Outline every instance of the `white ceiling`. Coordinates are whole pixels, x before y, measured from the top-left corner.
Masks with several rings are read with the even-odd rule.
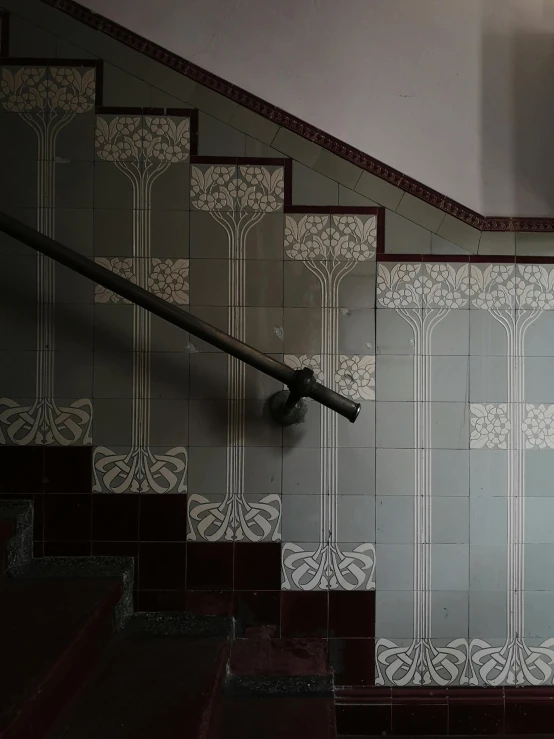
[[[83,0],[88,7],[280,107],[485,215],[554,216],[554,0],[311,0],[117,0]]]

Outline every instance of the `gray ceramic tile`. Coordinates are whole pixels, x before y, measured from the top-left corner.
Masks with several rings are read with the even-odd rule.
[[[5,112],[3,108],[0,111],[0,140],[5,143],[0,147],[0,158],[3,162],[10,161],[16,161],[21,162],[23,159],[29,161],[31,166],[36,163],[38,146],[36,134],[33,129],[21,116],[14,114]],[[5,142],[11,142],[8,147]]]
[[[409,324],[393,309],[379,308],[375,311],[376,329],[376,353],[385,355],[392,354],[408,354],[413,355],[415,345],[413,331]]]
[[[342,309],[353,310],[363,308],[375,308],[376,263],[372,261],[357,262],[352,271],[343,277],[340,283],[339,292],[339,301]]]
[[[3,258],[3,255],[11,255],[21,257],[31,257],[36,261],[36,252],[31,248],[26,246],[16,239],[11,237],[4,233],[0,233],[0,262]],[[16,219],[28,225],[32,228],[36,228],[37,224],[37,215],[36,208],[12,208],[11,213]]]
[[[552,374],[554,371],[554,357],[527,357],[525,364],[525,398],[527,402],[534,403],[550,403],[554,402],[554,385],[551,381]]]
[[[56,239],[63,244],[84,255],[89,256],[93,254],[93,209],[68,209],[56,208]]]
[[[452,254],[469,256],[470,252],[457,245],[450,242],[434,233],[432,233],[431,244],[431,253],[438,255],[447,255]]]
[[[536,638],[551,638],[554,630],[554,592],[542,592],[532,591],[525,593],[524,611],[525,615],[525,637]]]
[[[341,495],[338,502],[337,525],[336,535],[339,540],[346,543],[369,542],[375,542],[375,497],[367,495],[363,496],[355,495]]]
[[[366,355],[375,353],[375,322],[374,311],[371,309],[359,309],[355,310],[343,309],[339,309],[338,322],[338,353],[351,354]]]
[[[35,351],[37,344],[37,309],[35,304],[29,302],[16,305],[8,303],[0,303],[0,348],[4,351]]]
[[[245,267],[245,304],[248,306],[283,306],[283,263],[273,260],[247,260]]]
[[[190,398],[200,400],[206,400],[211,399],[226,400],[228,391],[228,357],[224,352],[212,353],[206,353],[189,354],[190,360]]]
[[[258,157],[267,158],[282,158],[282,154],[275,149],[248,135],[247,134],[245,145],[245,154],[246,158]]]
[[[113,107],[147,107],[151,104],[150,99],[150,86],[143,81],[123,70],[110,64],[104,63],[103,86],[103,105]]]
[[[507,349],[507,335],[504,326],[497,320],[493,316],[489,311],[476,309],[469,310],[470,316],[470,351],[471,355],[494,355],[505,356]]]
[[[470,536],[472,545],[505,545],[507,534],[507,502],[505,498],[499,497],[470,497]]]
[[[432,498],[432,525],[431,540],[433,544],[468,544],[470,537],[470,522],[469,518],[470,502],[469,497],[447,497],[437,496]]]
[[[411,449],[376,449],[376,494],[380,496],[391,495],[409,496],[414,494],[415,486],[415,451]]]
[[[469,601],[469,632],[472,638],[477,639],[479,638],[487,640],[490,644],[490,639],[501,639],[506,637],[506,592],[481,592],[471,591]]]
[[[181,162],[176,164],[172,164],[161,176],[156,179],[152,187],[151,198],[151,204],[152,210],[187,210],[189,206],[190,180],[190,169],[188,163]]]
[[[386,211],[385,246],[386,253],[412,254],[431,253],[431,232],[408,219],[391,211]]]
[[[171,447],[184,446],[188,445],[188,400],[165,400],[153,399],[150,403],[150,443],[155,446],[166,446]]]
[[[131,399],[94,399],[93,437],[95,446],[106,446],[110,449],[114,446],[126,446],[132,444],[132,426],[133,404]]]
[[[393,210],[397,208],[403,195],[403,191],[383,179],[364,171],[357,184],[355,190],[361,194],[384,206]]]
[[[132,351],[133,345],[133,306],[122,304],[94,304],[94,345],[95,351],[103,352],[118,351]]]
[[[515,254],[515,246],[516,236],[514,232],[490,232],[484,231],[481,236],[478,253],[481,255],[485,254],[498,255],[510,255]]]
[[[284,263],[284,304],[288,307],[309,307],[316,308],[321,306],[322,297],[321,286],[318,278],[306,265],[303,261],[286,260]]]
[[[533,497],[527,495],[525,501],[525,542],[529,544],[549,544],[554,543],[554,498],[546,497]]]
[[[361,407],[360,413],[354,425],[342,417],[338,417],[338,446],[347,448],[364,446],[365,447],[375,447],[375,405],[374,401],[364,401],[360,401]]]
[[[190,446],[188,452],[188,495],[224,495],[227,483],[227,449],[223,447],[200,447]]]
[[[434,355],[446,356],[448,355],[465,356],[469,354],[469,310],[452,310],[434,327],[431,339],[431,348],[430,353]],[[430,318],[435,309],[427,310],[427,314]]]
[[[165,108],[169,107],[176,108],[183,107],[183,100],[171,95],[155,86],[150,86],[150,104],[152,107]]]
[[[431,487],[433,496],[456,496],[465,497],[469,496],[470,476],[470,453],[466,450],[449,450],[437,449],[432,452],[431,463]]]
[[[355,206],[370,207],[378,207],[377,203],[344,186],[344,185],[339,184],[339,205],[344,206],[350,206],[357,207]]]
[[[292,164],[292,204],[297,205],[325,205],[327,206],[338,205],[338,183],[311,169],[296,161]]]
[[[282,450],[277,447],[246,447],[244,455],[244,493],[250,495],[259,494],[281,494],[282,468]]]
[[[319,404],[309,399],[307,399],[308,410],[304,419],[301,423],[291,426],[283,428],[283,443],[284,447],[290,447],[313,448],[319,449],[321,445],[321,412]]]
[[[93,197],[94,171],[93,162],[83,162],[74,161],[56,165],[56,206],[60,208],[79,209],[88,209],[93,207],[94,198]]]
[[[259,447],[257,446],[282,446],[282,427],[278,424],[274,422],[270,415],[266,402],[258,400],[247,400],[244,402],[245,424],[244,428],[245,438],[245,446]]]
[[[283,351],[283,309],[279,307],[248,307],[244,309],[245,317],[245,341],[259,350],[265,353],[271,353],[275,354]]]
[[[99,209],[118,210],[128,210],[132,208],[133,204],[133,193],[131,183],[124,173],[117,169],[114,163],[103,161],[96,161],[94,164],[94,207]]]
[[[437,208],[424,201],[409,194],[405,193],[396,211],[400,215],[406,218],[424,228],[432,232],[437,231],[444,217],[445,213]]]
[[[94,398],[131,398],[133,391],[133,353],[120,351],[111,353],[94,352]]]
[[[189,400],[189,446],[216,447],[222,447],[226,445],[227,439],[227,402],[215,400]]]
[[[85,161],[92,162],[95,158],[95,138],[96,116],[93,110],[87,113],[76,115],[68,126],[64,127],[59,133],[56,140],[56,153],[57,161],[61,162],[66,161],[72,162],[79,161]]]
[[[524,544],[524,551],[525,581],[525,591],[554,591],[554,569],[551,565],[554,555],[554,544]]]
[[[245,371],[245,398],[252,399],[266,400],[272,395],[282,389],[282,384],[265,374],[251,367],[246,366]],[[281,362],[283,358],[282,355],[273,355],[271,356]],[[256,344],[261,351],[264,351],[263,346]],[[247,328],[247,342],[249,341],[248,334],[248,325]]]
[[[34,397],[36,390],[36,355],[34,351],[1,351],[0,356],[1,360],[0,365],[0,381],[1,393],[3,397],[17,398]]]
[[[229,261],[221,259],[191,259],[189,270],[190,306],[223,306],[229,304]]]
[[[525,488],[528,494],[531,493],[537,497],[543,496],[547,497],[554,496],[554,487],[551,482],[554,478],[554,455],[545,452],[541,450],[529,450],[525,452]]]
[[[478,497],[501,497],[507,495],[508,483],[508,469],[509,461],[508,452],[496,449],[492,450],[470,450],[470,495]]]
[[[17,304],[28,303],[35,305],[37,298],[37,255],[14,255],[0,255],[0,280],[1,292],[0,302],[10,304]]]
[[[230,249],[229,239],[225,230],[218,221],[216,221],[211,213],[204,211],[192,210],[190,213],[190,253],[192,258],[206,258],[229,259]]]
[[[228,307],[210,306],[191,306],[190,313],[223,331],[228,332]],[[199,351],[216,352],[220,350],[199,338],[191,335],[185,343],[185,349],[191,353]],[[185,332],[178,332],[182,335]]]
[[[470,590],[487,592],[490,591],[506,591],[507,560],[507,549],[506,545],[481,545],[472,543],[470,546]]]
[[[13,161],[5,159],[2,163],[2,179],[0,182],[0,197],[2,200],[3,208],[13,214],[14,209],[19,207],[36,208],[37,204],[36,162],[29,160]],[[89,205],[80,207],[92,207]],[[66,204],[65,207],[71,207]]]
[[[438,230],[438,234],[447,240],[456,244],[461,247],[470,251],[473,253],[477,253],[481,232],[477,229],[448,214],[446,214]]]
[[[310,167],[312,167],[322,149],[317,145],[310,141],[284,128],[280,128],[272,142],[272,146],[280,152]]]
[[[237,103],[224,96],[219,94],[204,86],[197,84],[187,98],[191,105],[215,117],[224,122],[228,123],[236,111]]]
[[[412,591],[413,587],[413,545],[403,544],[386,544],[380,543],[376,545],[376,580],[378,592],[402,590]]]
[[[284,230],[284,215],[280,212],[268,213],[248,231],[245,242],[245,259],[276,259],[281,260],[283,256]]]
[[[111,210],[98,208],[94,210],[93,241],[93,248],[95,256],[119,256],[125,257],[133,255],[133,215],[131,210]]]
[[[189,397],[189,354],[185,352],[157,352],[150,354],[150,370],[151,374],[150,385],[150,397],[161,400],[178,399],[182,400]]]
[[[66,267],[60,264],[55,264],[55,290],[57,303],[69,303],[73,304],[86,303],[92,304],[94,292],[94,283],[90,280]]]
[[[282,536],[284,541],[297,541],[302,540],[306,542],[317,543],[321,540],[321,527],[320,514],[321,504],[318,496],[298,494],[300,495],[284,495],[282,505]]]
[[[376,404],[376,444],[377,448],[400,449],[409,449],[414,447],[414,432],[413,428],[415,408],[412,402],[378,402]]]
[[[245,157],[245,134],[237,129],[232,127],[201,111],[200,110],[198,120],[198,128],[199,132],[198,141],[198,154],[202,156],[210,156]]]
[[[375,633],[377,638],[386,638],[393,639],[413,637],[413,592],[404,591],[388,591],[376,590],[376,618]]]
[[[151,315],[151,352],[181,351],[185,350],[189,339],[188,333],[156,316]]]
[[[151,234],[150,253],[152,257],[163,258],[169,257],[180,258],[189,258],[189,212],[176,210],[153,210],[151,214]]]
[[[431,399],[434,401],[457,401],[468,402],[469,380],[469,357],[465,356],[433,356],[431,359]]]
[[[431,610],[431,635],[433,639],[454,639],[462,637],[467,638],[469,633],[469,617],[467,605],[467,593],[463,593],[455,591],[436,591],[432,593]]]
[[[55,369],[54,382],[54,390],[56,397],[83,398],[91,398],[93,387],[93,352],[55,351],[54,356],[54,365]]]
[[[321,348],[321,324],[322,320],[321,309],[303,308],[284,308],[284,340],[283,349],[286,354],[316,354],[320,352]]]
[[[431,544],[431,587],[433,591],[468,591],[469,587],[469,544]]]
[[[469,424],[468,417],[469,409],[467,403],[455,402],[432,402],[431,407],[431,446],[435,449],[469,449]]]
[[[377,496],[376,501],[376,542],[390,544],[409,544],[414,542],[414,505],[412,496]]]
[[[528,327],[525,334],[525,356],[543,356],[554,357],[554,311],[540,311],[538,316]],[[517,312],[523,319],[523,315],[529,315],[529,311],[519,311]]]
[[[320,472],[320,465],[321,453],[319,449],[288,448],[283,450],[283,495],[309,495],[319,496],[321,491]]]
[[[53,348],[59,351],[73,351],[80,352],[93,350],[93,305],[77,304],[57,304],[54,309],[54,316],[55,336]]]
[[[518,232],[515,234],[516,242],[516,254],[521,255],[548,256],[554,255],[554,239],[552,233],[538,233]]]
[[[474,403],[491,403],[508,402],[508,370],[506,358],[499,356],[472,356],[470,360],[469,400]]]
[[[337,450],[338,484],[339,495],[352,495],[375,496],[375,450],[366,448],[343,448]]]
[[[15,14],[10,14],[9,23],[9,43],[10,55],[14,57],[27,57],[31,56],[51,58],[56,55],[56,36],[34,24]]]
[[[312,168],[317,171],[349,188],[354,189],[360,178],[362,171],[359,167],[338,156],[333,154],[327,150],[322,149]]]

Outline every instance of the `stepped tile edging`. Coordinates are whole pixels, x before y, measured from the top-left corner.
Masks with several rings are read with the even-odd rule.
[[[134,634],[139,633],[154,636],[183,636],[201,638],[227,638],[232,635],[232,619],[227,617],[213,616],[200,616],[187,612],[139,612],[134,614],[127,626],[127,631]]]
[[[103,33],[194,81],[208,88],[328,151],[379,178],[463,222],[483,231],[509,231],[554,232],[554,218],[521,218],[484,216],[355,148],[256,96],[175,54],[72,0],[42,0],[40,1]]]
[[[33,545],[33,501],[13,499],[11,500],[0,500],[0,518],[4,516],[13,520],[15,528],[14,535],[6,542],[6,571],[11,576],[15,576],[24,572],[28,567],[32,559]]]
[[[112,578],[120,579],[122,583],[122,596],[115,608],[115,624],[118,631],[125,627],[133,613],[133,590],[134,560],[130,557],[95,556],[90,557],[49,557],[33,560],[24,573],[26,577],[39,578]]]

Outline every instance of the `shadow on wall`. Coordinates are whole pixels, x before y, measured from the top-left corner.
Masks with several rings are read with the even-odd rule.
[[[485,27],[482,42],[482,80],[481,95],[482,137],[482,188],[485,215],[513,216],[523,212],[537,217],[554,215],[554,74],[554,37],[552,33],[529,31],[507,28],[505,33],[489,33]],[[554,5],[544,3],[541,11],[545,29],[554,26]],[[535,11],[533,21],[536,26],[539,20]],[[526,19],[517,18],[519,24]]]

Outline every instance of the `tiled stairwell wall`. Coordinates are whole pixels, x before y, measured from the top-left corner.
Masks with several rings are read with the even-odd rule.
[[[230,102],[156,64],[110,46],[100,34],[91,35],[85,49],[72,47],[66,18],[58,36],[11,14],[11,59],[4,59],[0,95],[0,188],[3,209],[184,308],[296,367],[308,363],[323,381],[363,404],[355,426],[312,404],[304,425],[283,431],[268,419],[263,402],[278,388],[272,381],[4,237],[0,237],[0,398],[2,486],[6,494],[35,496],[37,554],[127,554],[137,557],[137,607],[235,613],[242,627],[272,624],[278,636],[327,636],[338,685],[450,686],[549,685],[553,676],[552,579],[547,566],[553,545],[551,475],[552,278],[547,256],[475,256],[459,247],[467,231],[453,244],[436,234],[435,209],[407,198],[404,217],[348,189],[349,169],[327,177],[309,167],[312,143],[297,140],[285,158],[270,122],[227,109]],[[487,251],[516,252],[513,234],[487,234]]]

